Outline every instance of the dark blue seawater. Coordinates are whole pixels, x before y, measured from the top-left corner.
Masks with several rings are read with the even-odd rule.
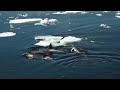
[[[120,80],[120,18],[115,17],[117,12],[115,11],[107,12],[103,13],[102,11],[91,11],[85,14],[78,13],[74,14],[63,14],[59,15],[57,14],[53,14],[53,11],[0,11],[0,33],[3,32],[15,32],[16,36],[5,38],[0,38],[0,78],[3,79],[17,79],[15,78],[22,79],[20,78],[27,79],[102,79],[112,79],[119,78]],[[82,38],[82,41],[72,45],[74,46],[86,49],[89,52],[86,54],[57,54],[53,60],[36,59],[32,60],[28,60],[21,55],[30,47],[33,46],[36,42],[34,39],[34,37],[40,35],[57,35],[64,36],[64,35],[77,37]],[[59,22],[55,25],[44,26],[38,25],[34,25],[34,23],[15,24],[13,29],[10,26],[9,21],[16,18],[17,17],[19,18],[17,19],[32,18],[50,18],[48,19],[54,18],[58,20]],[[100,27],[100,24],[105,24],[111,27],[112,28],[108,28]],[[25,17],[18,15],[20,14],[24,15],[27,14],[29,15]],[[102,14],[102,16],[97,16],[96,13]],[[14,18],[9,18],[12,17]]]

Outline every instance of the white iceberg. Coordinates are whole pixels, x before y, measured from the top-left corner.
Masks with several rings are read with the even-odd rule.
[[[2,32],[4,33],[0,33],[0,37],[9,37],[17,35],[15,34],[17,33],[9,32]]]

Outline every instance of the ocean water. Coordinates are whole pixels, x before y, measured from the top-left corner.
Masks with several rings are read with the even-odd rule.
[[[75,12],[77,13],[72,13],[60,12],[63,14],[53,14],[60,11],[0,11],[0,33],[5,32],[12,32],[16,33],[16,35],[12,37],[5,37],[7,38],[0,37],[0,79],[120,79],[120,24],[119,11],[111,11],[107,12],[99,11],[88,11],[87,13]],[[34,39],[35,36],[39,36],[40,35],[45,35],[72,36],[81,38],[83,39],[79,42],[73,44],[71,45],[77,47],[82,48],[88,50],[88,54],[57,54],[53,60],[49,60],[39,59],[28,60],[21,55],[28,49],[28,48],[33,46],[36,42]],[[54,25],[50,25],[46,26],[40,25],[35,25],[34,26],[35,22],[27,23],[16,24],[12,24],[12,28],[9,20],[14,20],[15,18],[20,19],[36,18],[40,18],[57,19],[58,21],[59,22]],[[101,24],[106,24],[110,28],[106,28],[105,26],[100,26]],[[96,15],[96,14],[100,14],[101,15]]]

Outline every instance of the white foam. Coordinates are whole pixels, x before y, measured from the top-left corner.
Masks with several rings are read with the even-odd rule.
[[[102,16],[102,14],[95,14],[98,16]]]
[[[18,19],[10,20],[9,23],[12,24],[24,23],[31,22],[41,21],[43,19],[39,18],[30,18],[26,19]]]
[[[65,11],[63,12],[55,12],[52,14],[74,14],[78,13],[85,14],[89,12],[84,11]]]
[[[0,37],[9,37],[17,35],[15,34],[17,33],[9,32],[2,32],[4,33],[0,33]]]

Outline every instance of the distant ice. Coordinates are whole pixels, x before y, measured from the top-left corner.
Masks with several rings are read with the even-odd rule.
[[[105,24],[100,24],[100,27],[108,28],[112,28],[111,27]]]
[[[85,14],[89,12],[84,11],[65,11],[63,12],[55,12],[52,14],[74,14],[78,13]]]
[[[98,16],[102,16],[102,14],[95,14]]]
[[[9,37],[17,35],[15,34],[17,33],[9,32],[2,32],[1,34],[0,32],[0,37]]]

